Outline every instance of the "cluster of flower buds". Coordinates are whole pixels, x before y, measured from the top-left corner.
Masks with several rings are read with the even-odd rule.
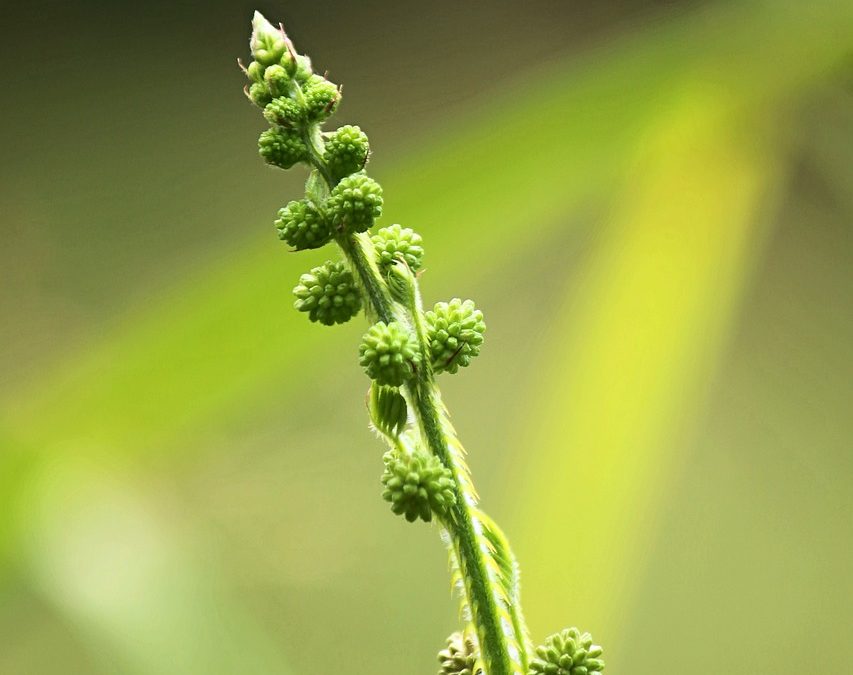
[[[535,651],[535,655],[530,664],[530,675],[593,675],[604,670],[604,662],[601,658],[603,648],[593,643],[590,633],[582,633],[576,628],[568,628],[549,637],[544,645],[539,647]]]
[[[438,519],[449,532],[465,521],[469,496],[459,475],[465,470],[446,445],[425,433],[427,419],[438,425],[440,416],[433,408],[425,416],[423,407],[440,405],[432,376],[468,366],[481,350],[485,328],[482,312],[469,300],[454,298],[423,312],[417,282],[424,258],[423,239],[413,230],[394,224],[368,234],[383,212],[383,188],[365,172],[370,152],[368,137],[359,127],[347,125],[327,133],[321,128],[341,104],[340,88],[314,71],[309,57],[298,54],[284,31],[255,12],[250,48],[254,60],[243,69],[249,81],[245,92],[270,125],[258,138],[259,153],[268,164],[285,170],[302,163],[310,168],[305,197],[288,203],[279,210],[275,223],[280,239],[296,251],[317,249],[335,241],[345,253],[345,259],[327,261],[301,276],[294,290],[296,309],[307,314],[311,321],[327,325],[345,323],[363,309],[379,319],[365,332],[359,347],[359,363],[372,381],[368,405],[374,429],[387,439],[391,448],[384,456],[383,496],[393,511],[409,521]],[[602,648],[593,644],[590,635],[571,628],[551,636],[532,656],[526,675],[594,675],[603,671]],[[454,633],[439,655],[440,675],[483,675],[486,665],[499,661],[500,642],[469,626],[465,633]],[[478,534],[476,549],[499,566],[514,564],[507,548],[489,526],[490,535]],[[514,593],[505,586],[508,576],[502,572],[489,590],[477,588],[508,608]],[[518,638],[512,650],[507,645],[505,661],[526,648]],[[516,661],[513,672],[521,672],[523,660]],[[467,607],[478,608],[476,595]],[[477,555],[459,564],[476,563]]]
[[[326,134],[321,127],[336,110],[341,98],[339,87],[314,71],[309,57],[298,54],[284,31],[256,13],[253,19],[250,46],[253,59],[243,70],[248,78],[247,95],[260,109],[270,126],[259,135],[259,153],[268,164],[285,170],[302,163],[311,170],[304,199],[290,201],[279,210],[275,223],[279,238],[295,251],[318,249],[334,241],[345,247],[357,238],[379,275],[399,304],[398,311],[375,323],[361,338],[359,361],[372,382],[371,408],[375,429],[394,440],[407,425],[407,403],[399,389],[421,375],[445,372],[454,373],[480,352],[485,326],[482,315],[470,300],[440,303],[427,313],[401,299],[406,293],[396,293],[401,285],[411,290],[424,259],[423,239],[411,229],[393,224],[364,237],[383,213],[382,187],[364,171],[370,154],[368,137],[358,126],[346,125]],[[438,459],[421,451],[386,462],[385,495],[394,510],[410,520],[441,516],[455,499],[450,475]],[[371,311],[363,278],[356,277],[352,261],[330,260],[302,275],[293,291],[296,309],[307,314],[309,320],[326,325],[345,323],[367,306]]]
[[[327,184],[320,189],[310,190],[305,199],[289,203],[280,210],[276,223],[280,238],[295,250],[315,249],[329,243],[333,238],[370,229],[382,213],[383,199],[381,186],[364,172],[369,154],[369,139],[358,127],[347,125],[324,135],[320,126],[336,111],[341,99],[340,89],[326,78],[314,72],[309,58],[296,52],[291,42],[282,29],[274,26],[257,12],[252,21],[253,30],[250,45],[253,61],[243,69],[249,81],[246,92],[251,101],[263,110],[263,114],[270,127],[261,133],[258,144],[260,154],[268,164],[285,170],[301,163],[309,165]]]
[[[481,675],[482,671],[478,666],[479,652],[474,634],[468,633],[455,632],[447,639],[447,647],[439,652],[438,657],[440,665],[439,675]]]
[[[390,503],[392,512],[403,516],[411,523],[420,518],[427,522],[431,521],[434,515],[443,519],[448,517],[449,510],[456,501],[452,476],[449,469],[445,467],[437,457],[421,451],[406,453],[391,451],[385,457],[386,467],[381,481],[384,487],[383,498]]]

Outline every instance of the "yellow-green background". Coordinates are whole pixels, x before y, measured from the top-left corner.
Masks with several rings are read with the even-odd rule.
[[[845,0],[810,2],[394,2],[267,2],[261,8],[346,89],[338,121],[359,123],[372,137],[372,171],[387,191],[384,220],[418,228],[426,240],[425,300],[473,296],[488,317],[487,344],[474,366],[442,383],[487,510],[503,525],[523,565],[525,608],[535,639],[576,623],[603,644],[611,673],[846,673],[851,667],[853,320],[853,4]],[[300,193],[304,173],[267,169],[254,151],[262,120],[243,98],[235,57],[246,56],[250,4],[83,2],[3,8],[0,168],[0,668],[2,674],[430,673],[436,652],[456,624],[443,551],[434,529],[404,525],[379,498],[380,446],[367,430],[363,399],[367,383],[354,358],[363,320],[330,330],[292,311],[290,289],[299,274],[327,254],[292,255],[277,241],[271,224],[276,208]]]

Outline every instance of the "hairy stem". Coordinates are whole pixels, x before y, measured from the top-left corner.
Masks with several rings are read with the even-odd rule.
[[[418,305],[416,280],[412,277],[413,297],[409,311],[419,339],[424,367],[419,370],[416,379],[406,385],[407,393],[415,405],[415,412],[428,448],[453,473],[456,502],[446,526],[451,533],[455,552],[463,573],[466,600],[476,626],[481,650],[489,675],[514,675],[507,643],[490,578],[475,527],[475,517],[460,478],[462,471],[448,447],[447,440],[441,421],[441,406],[429,361],[430,356]],[[395,304],[385,280],[364,249],[372,250],[372,245],[367,235],[341,235],[336,240],[361,283],[371,307],[379,319],[387,323],[395,319]],[[328,184],[330,190],[334,188],[335,182],[316,145],[316,135],[307,130],[305,137],[312,163]]]

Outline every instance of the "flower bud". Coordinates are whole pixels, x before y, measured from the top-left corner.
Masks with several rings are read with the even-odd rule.
[[[420,361],[420,354],[416,338],[401,322],[393,321],[387,324],[380,321],[373,325],[363,336],[359,351],[360,363],[369,377],[382,385],[399,386],[413,377],[415,373],[415,368]]]
[[[313,73],[311,58],[306,55],[296,55],[295,59],[293,63],[295,66],[293,77],[301,84],[307,82]]]
[[[329,325],[344,323],[360,311],[361,305],[361,296],[350,271],[343,261],[332,262],[328,261],[322,265],[301,276],[298,285],[292,290],[297,299],[294,304],[297,310],[308,313],[311,321]]]
[[[421,236],[409,228],[404,228],[397,224],[393,224],[380,230],[371,238],[377,254],[377,263],[381,270],[386,270],[396,262],[403,260],[412,272],[417,271],[421,266],[424,253]]]
[[[321,122],[329,118],[337,108],[341,98],[339,90],[333,83],[318,75],[311,75],[304,86],[305,106],[308,118],[311,122]]]
[[[456,373],[459,367],[466,367],[474,357],[478,355],[484,340],[485,325],[482,312],[476,309],[473,301],[454,298],[448,303],[441,302],[436,304],[433,310],[425,313],[432,365],[436,373],[445,372]]]
[[[393,452],[386,458],[386,467],[382,477],[382,482],[385,488],[381,496],[391,504],[391,509],[395,514],[402,515],[410,522],[414,522],[418,517],[429,523],[434,515],[442,519],[447,517],[451,508],[456,502],[453,479],[450,471],[436,456],[417,451],[411,454],[401,455]]]
[[[369,144],[367,136],[358,126],[345,125],[326,137],[324,158],[334,178],[339,180],[344,177],[363,169],[367,161],[369,153]]]
[[[330,219],[337,226],[349,232],[363,232],[369,229],[382,212],[383,199],[381,186],[375,181],[363,173],[357,173],[343,178],[333,190],[326,205]]]
[[[270,164],[285,169],[291,168],[294,164],[307,159],[308,151],[302,139],[291,130],[279,127],[274,127],[263,132],[259,138],[259,154]]]
[[[250,40],[250,48],[253,58],[264,66],[269,66],[278,62],[287,50],[287,44],[283,32],[278,28],[272,25],[263,15],[256,11],[252,21],[252,32]]]
[[[551,636],[546,640],[546,644],[535,649],[535,656],[530,663],[530,675],[593,675],[604,670],[604,662],[600,657],[602,653],[601,647],[592,643],[592,636],[588,633],[582,633],[576,628],[569,628]]]
[[[264,116],[270,124],[278,125],[289,128],[299,127],[305,122],[305,112],[304,108],[291,98],[284,96],[274,99],[265,106],[264,111]]]
[[[324,216],[307,200],[292,201],[278,211],[278,217],[275,222],[281,240],[285,241],[296,250],[316,249],[326,244],[331,239],[332,233]]]
[[[438,657],[441,667],[439,675],[476,675],[476,667],[478,656],[478,647],[472,634],[468,633],[464,634],[455,631],[447,640],[447,647],[438,653]]]
[[[264,80],[271,93],[276,97],[285,96],[289,90],[290,86],[290,78],[284,68],[281,65],[275,64],[268,67],[264,72]]]
[[[254,82],[261,82],[264,77],[264,73],[265,69],[261,64],[256,61],[252,61],[249,65],[246,70],[246,74],[248,78]]]
[[[261,82],[255,82],[250,85],[248,94],[251,101],[260,108],[264,108],[269,103],[273,100],[272,95],[265,83]]]

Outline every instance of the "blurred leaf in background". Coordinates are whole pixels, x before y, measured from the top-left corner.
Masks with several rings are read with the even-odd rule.
[[[468,9],[442,2],[412,13],[389,3],[313,3],[264,11],[284,19],[301,46],[348,88],[344,112],[370,133],[391,219],[419,228],[427,242],[427,303],[455,291],[476,297],[487,313],[489,341],[478,368],[446,386],[486,507],[505,523],[525,570],[526,611],[537,638],[574,622],[593,632],[615,670],[659,673],[661,655],[695,673],[719,667],[708,636],[739,635],[726,654],[731,672],[797,672],[814,658],[789,649],[792,633],[820,646],[829,673],[850,662],[850,543],[851,259],[853,102],[849,90],[853,19],[850,3],[598,4],[543,2]],[[253,151],[255,129],[231,58],[244,52],[248,9],[214,5],[197,17],[187,9],[87,3],[21,9],[3,25],[60,24],[56,107],[43,105],[43,79],[17,65],[5,90],[11,121],[2,131],[4,263],[0,456],[0,672],[408,672],[429,665],[454,621],[440,545],[424,532],[397,528],[378,498],[379,450],[363,427],[364,382],[353,364],[359,325],[318,331],[290,309],[289,289],[307,262],[285,255],[271,235],[271,215],[298,187],[263,167]],[[102,59],[109,48],[137,58]]]

